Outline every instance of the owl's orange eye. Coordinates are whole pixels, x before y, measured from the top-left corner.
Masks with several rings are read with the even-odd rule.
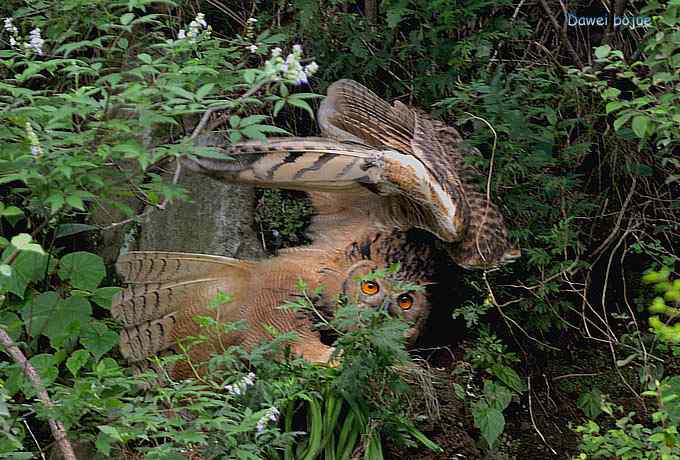
[[[399,307],[403,310],[408,310],[413,307],[414,300],[413,302],[413,297],[409,294],[401,294],[397,299],[397,303]]]
[[[369,295],[374,295],[378,293],[380,289],[379,285],[376,282],[372,281],[362,281],[361,284],[361,290],[364,294]]]

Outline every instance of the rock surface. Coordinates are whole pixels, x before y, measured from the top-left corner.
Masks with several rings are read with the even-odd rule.
[[[252,187],[221,183],[202,175],[186,171],[178,182],[185,187],[190,198],[189,202],[175,202],[164,210],[157,210],[149,214],[142,223],[134,249],[191,252],[250,259],[262,257],[264,252],[253,225],[253,217],[255,205],[255,193]]]

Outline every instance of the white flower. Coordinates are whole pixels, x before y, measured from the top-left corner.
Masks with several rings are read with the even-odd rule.
[[[10,45],[12,48],[16,47],[17,43],[14,37],[15,36],[11,36],[9,41]]]
[[[42,154],[42,149],[38,138],[34,131],[30,122],[25,122],[25,129],[29,140],[31,144],[31,154],[34,156],[38,156]]]
[[[308,76],[303,70],[299,70],[297,74],[294,83],[296,85],[304,84],[308,83]]]
[[[177,39],[179,40],[187,38],[186,37],[186,31],[184,29],[180,29],[177,35]]]
[[[195,19],[195,23],[196,22],[204,28],[207,28],[207,23],[205,20],[205,16],[204,14],[199,12],[196,17]]]
[[[280,413],[277,408],[273,407],[268,409],[258,421],[256,425],[256,432],[259,434],[263,432],[268,422],[276,422]]]
[[[40,30],[39,28],[34,28],[29,34],[29,47],[37,53],[35,54],[42,55],[43,53],[43,49],[44,41],[41,37]]]
[[[225,385],[224,388],[230,395],[238,396],[245,393],[248,387],[252,386],[254,384],[255,374],[250,371],[241,381],[231,384]]]
[[[18,33],[18,29],[16,27],[13,23],[13,18],[7,17],[8,18],[4,18],[4,30],[9,32],[12,34],[16,34]]]
[[[299,56],[302,55],[303,49],[302,51],[302,46],[298,44],[294,44],[296,45],[293,45],[293,53]]]
[[[247,23],[249,23],[253,24],[257,22],[257,19],[252,17],[250,17],[249,19],[248,17]]]
[[[258,49],[258,46],[255,44],[253,44],[249,46],[249,49],[251,53],[255,53]]]
[[[271,53],[271,57],[274,58],[280,57],[282,53],[282,49],[279,47],[275,47],[277,48],[272,49]]]
[[[319,68],[318,64],[315,62],[311,62],[311,63],[306,66],[305,66],[304,70],[307,75],[307,76],[311,76],[315,73],[316,73]]]

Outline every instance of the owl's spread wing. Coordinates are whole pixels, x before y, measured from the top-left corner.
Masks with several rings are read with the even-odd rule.
[[[465,268],[486,268],[513,261],[520,255],[520,251],[509,243],[507,229],[499,209],[471,183],[471,176],[475,174],[464,162],[465,156],[478,153],[475,149],[465,146],[459,133],[454,129],[422,112],[411,109],[398,101],[391,106],[368,89],[352,80],[339,80],[331,85],[318,113],[319,124],[325,136],[339,140],[354,141],[358,140],[374,147],[387,146],[415,156],[428,170],[438,185],[457,202],[465,229],[460,242],[446,245],[446,249],[454,261]]]
[[[317,114],[324,138],[284,138],[234,144],[223,148],[225,158],[189,158],[183,161],[189,168],[227,182],[240,182],[263,186],[286,188],[311,192],[312,198],[324,217],[315,219],[312,228],[315,235],[327,240],[368,225],[400,229],[419,228],[429,231],[443,241],[452,259],[464,268],[487,268],[511,261],[519,256],[519,250],[512,247],[508,240],[506,227],[499,209],[469,182],[470,171],[464,166],[464,155],[469,153],[456,130],[398,102],[392,106],[361,85],[351,80],[341,80],[332,85]],[[321,227],[331,224],[326,231]]]
[[[200,314],[209,315],[208,303],[220,292],[233,294],[233,302],[220,307],[221,320],[228,321],[239,319],[239,307],[245,299],[247,284],[255,266],[253,262],[209,255],[154,251],[129,253],[120,257],[116,264],[117,271],[128,287],[115,297],[111,309],[114,318],[122,322],[124,327],[121,333],[120,344],[121,354],[131,362],[139,362],[174,345],[178,337],[201,335],[201,330],[189,319]]]
[[[230,145],[224,148],[225,158],[189,158],[184,160],[184,164],[191,169],[227,182],[236,182],[314,192],[335,192],[360,194],[368,189],[372,192],[375,203],[364,205],[375,210],[371,218],[389,227],[407,229],[415,227],[428,230],[444,241],[453,242],[460,240],[466,227],[466,213],[460,193],[454,185],[442,184],[427,166],[415,156],[391,148],[375,148],[356,143],[340,142],[323,138],[282,138],[270,139],[266,142],[249,142]]]

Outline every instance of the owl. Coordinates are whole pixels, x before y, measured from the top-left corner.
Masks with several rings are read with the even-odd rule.
[[[300,278],[309,288],[324,287],[314,302],[324,321],[331,317],[339,300],[346,299],[366,308],[380,308],[408,322],[407,342],[412,345],[422,332],[431,307],[425,291],[412,286],[427,287],[433,275],[435,253],[443,252],[455,263],[467,269],[494,267],[518,258],[519,250],[510,244],[502,215],[488,197],[475,189],[463,158],[469,153],[456,130],[397,101],[392,106],[364,87],[352,80],[340,80],[331,85],[317,115],[323,137],[275,138],[265,142],[253,141],[223,146],[224,158],[186,157],[183,166],[221,181],[304,191],[308,193],[315,211],[309,229],[312,245],[281,250],[276,256],[255,262],[212,255],[165,252],[132,252],[120,257],[115,267],[128,286],[114,301],[112,315],[123,323],[120,344],[121,353],[133,364],[143,364],[148,357],[173,350],[188,337],[206,334],[193,319],[197,316],[209,316],[225,322],[244,320],[246,328],[227,334],[211,334],[207,343],[188,351],[192,362],[204,362],[213,353],[233,344],[249,348],[271,337],[272,330],[297,333],[299,339],[290,344],[291,350],[311,362],[328,363],[334,349],[322,343],[312,315],[279,307],[300,295],[296,287]],[[211,308],[208,304],[220,291],[231,294],[231,302]],[[370,275],[398,262],[400,272],[380,279]],[[180,362],[171,370],[175,379],[191,375],[191,367]],[[424,231],[438,241],[423,237]]]

